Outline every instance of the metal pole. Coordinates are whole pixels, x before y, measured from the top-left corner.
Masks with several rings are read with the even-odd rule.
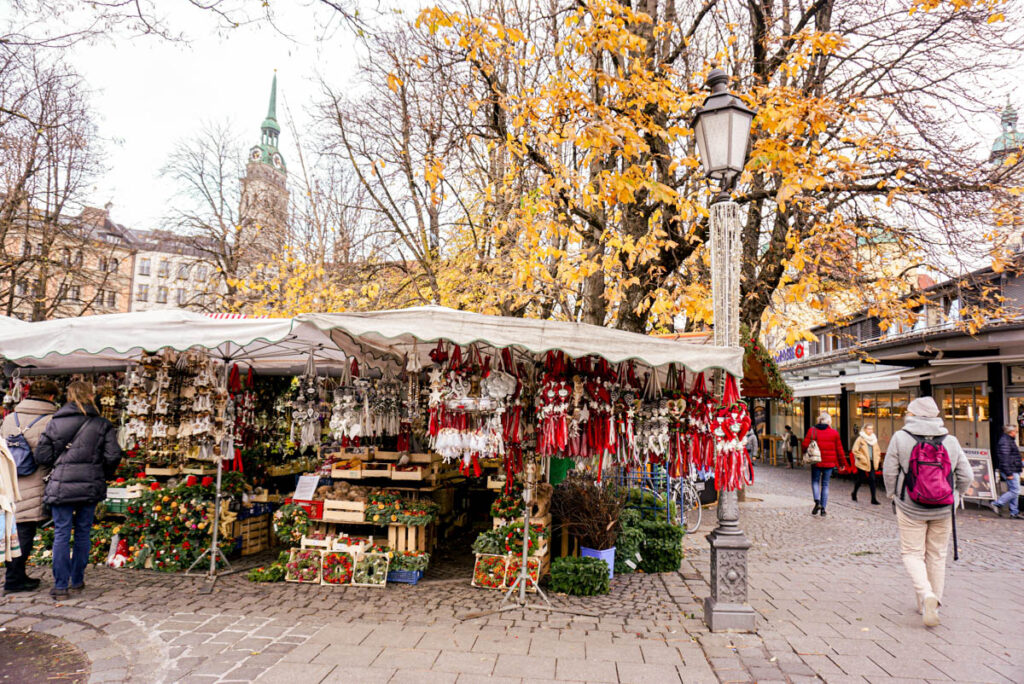
[[[748,605],[747,554],[750,544],[739,525],[738,491],[720,491],[717,509],[718,526],[708,537],[711,550],[710,595],[704,601],[704,619],[711,631],[735,631],[752,632],[756,630],[756,612]],[[741,230],[738,205],[730,199],[727,183],[710,207],[710,221],[715,345],[739,347],[740,261],[742,253]]]

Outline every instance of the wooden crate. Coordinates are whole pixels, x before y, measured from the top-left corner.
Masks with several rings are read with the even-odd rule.
[[[542,517],[531,517],[530,522],[531,525],[538,525],[542,527],[542,529],[546,530],[550,527],[552,518],[550,513]],[[493,518],[493,529],[498,529],[514,522],[521,522],[522,518],[518,517],[514,519],[496,518]]]
[[[441,471],[440,462],[436,462],[424,465],[416,464],[408,466],[394,466],[390,477],[394,480],[417,481],[422,481],[432,483],[436,482],[439,478]],[[402,468],[408,468],[408,470],[402,470]]]
[[[216,468],[193,466],[181,468],[181,473],[186,475],[207,476],[211,476],[216,474]]]
[[[270,514],[264,514],[236,521],[240,528],[240,535],[242,539],[241,555],[246,556],[262,552],[269,547],[270,533]]]
[[[435,526],[431,524],[418,526],[404,525],[388,525],[388,545],[391,550],[397,553],[406,551],[427,552],[432,551],[435,541]]]
[[[322,560],[315,577],[308,580],[301,580],[286,573],[285,581],[289,582],[315,584],[319,584],[321,581],[322,565]],[[290,561],[295,561],[297,553],[316,553],[319,559],[321,552],[310,549],[308,550],[303,550],[292,548],[290,554]]]
[[[322,539],[314,538],[303,536],[301,540],[300,547],[302,549],[318,549],[329,550],[333,545],[334,538],[329,535]]]
[[[341,501],[335,500],[325,500],[322,519],[325,522],[336,522],[340,523],[353,522],[364,522],[365,518],[366,502]]]
[[[486,485],[488,489],[492,489],[499,490],[504,488],[506,481],[503,479],[499,479],[489,476],[488,476]]]
[[[389,462],[397,462],[404,452],[375,450],[374,453],[374,459],[378,461]]]
[[[373,462],[365,462],[362,467],[362,478],[391,478],[393,467],[391,463]]]
[[[181,473],[181,466],[163,467],[149,466],[148,464],[145,469],[146,475],[155,476],[175,476]]]
[[[362,479],[362,468],[340,468],[336,465],[332,467],[331,474],[331,478],[342,479]]]

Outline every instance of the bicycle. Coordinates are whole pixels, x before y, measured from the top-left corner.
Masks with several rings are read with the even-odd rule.
[[[673,478],[671,495],[676,504],[676,524],[683,526],[688,534],[698,530],[702,521],[702,507],[700,497],[700,490],[705,483],[701,482],[699,487],[695,474],[684,478]]]

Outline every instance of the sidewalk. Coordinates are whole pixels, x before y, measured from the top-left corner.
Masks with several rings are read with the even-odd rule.
[[[688,554],[681,573],[616,577],[611,595],[592,599],[553,597],[554,604],[601,615],[597,619],[519,610],[463,622],[457,617],[497,606],[501,595],[469,587],[469,577],[425,581],[416,586],[390,585],[385,589],[251,584],[237,574],[220,579],[212,596],[195,593],[203,581],[174,575],[89,568],[84,595],[57,606],[45,593],[0,598],[0,625],[7,629],[31,629],[64,637],[90,655],[93,682],[227,682],[242,681],[347,682],[503,682],[930,681],[1024,682],[1024,657],[1006,648],[1021,626],[1019,600],[1024,594],[1024,524],[970,511],[958,518],[963,559],[950,569],[942,626],[926,631],[913,609],[913,597],[895,549],[895,528],[889,508],[850,502],[848,483],[835,482],[827,520],[810,516],[808,472],[762,467],[742,513],[743,526],[754,544],[750,553],[751,603],[760,614],[758,635],[708,634],[700,618],[710,554],[702,534],[687,538]],[[713,527],[714,509],[706,512],[703,533]]]

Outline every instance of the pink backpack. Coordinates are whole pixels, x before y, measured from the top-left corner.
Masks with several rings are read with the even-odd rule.
[[[931,507],[952,506],[954,502],[953,489],[953,475],[950,457],[943,443],[945,435],[931,436],[919,436],[909,433],[916,441],[909,458],[908,470],[904,472],[903,486],[900,496],[902,500],[908,494],[912,501],[923,507]]]

